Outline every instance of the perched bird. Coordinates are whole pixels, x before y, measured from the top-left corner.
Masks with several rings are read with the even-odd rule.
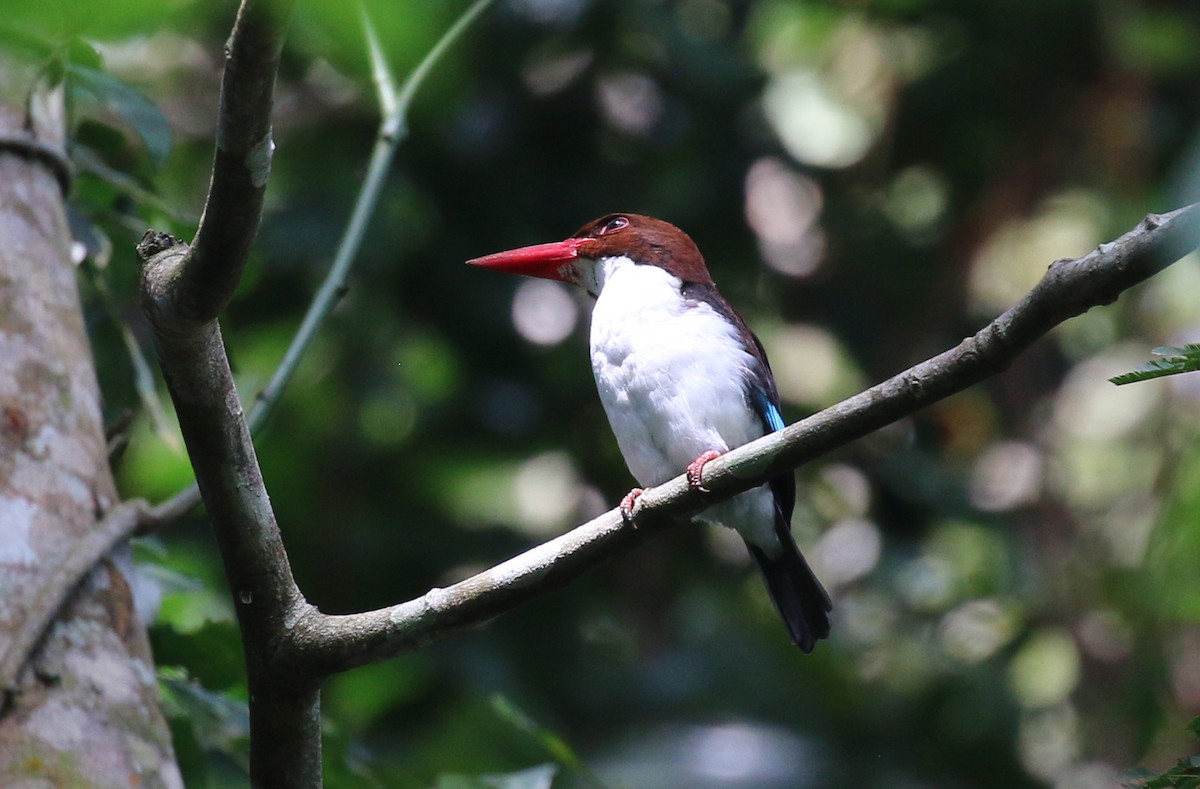
[[[471,265],[566,282],[585,288],[595,300],[590,331],[591,362],[601,401],[629,469],[642,486],[656,486],[685,471],[692,487],[700,489],[703,465],[728,450],[784,427],[777,389],[762,345],[719,293],[693,240],[674,225],[642,215],[609,214],[589,223],[568,239],[488,255],[468,261]],[[794,643],[807,653],[829,633],[831,601],[798,549],[789,529],[796,491],[792,472],[708,509],[698,517],[737,529],[760,568],[770,595]],[[629,522],[641,488],[633,488],[621,503],[621,511]]]

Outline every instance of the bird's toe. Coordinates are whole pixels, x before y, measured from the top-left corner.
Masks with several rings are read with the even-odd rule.
[[[702,493],[712,492],[702,484],[702,475],[704,466],[713,459],[719,457],[724,453],[714,450],[710,450],[703,453],[699,456],[687,467],[686,472],[687,481],[692,489]]]
[[[624,496],[619,506],[622,518],[625,524],[630,526],[636,528],[636,523],[634,522],[633,511],[636,502],[643,492],[643,488],[633,488]]]

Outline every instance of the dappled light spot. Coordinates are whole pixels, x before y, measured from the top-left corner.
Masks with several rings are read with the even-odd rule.
[[[576,22],[581,14],[586,4],[584,0],[511,0],[510,7],[519,14],[536,23],[561,27],[566,27]]]
[[[1137,367],[1144,359],[1146,350],[1131,344],[1109,349],[1075,366],[1058,392],[1054,407],[1054,424],[1065,440],[1114,441],[1127,436],[1160,411],[1164,392],[1161,387],[1136,385],[1117,387],[1108,378]]]
[[[847,518],[836,523],[826,531],[812,551],[812,558],[818,574],[829,588],[847,584],[868,575],[876,566],[882,553],[883,541],[879,528],[871,521],[861,518]]]
[[[982,245],[971,262],[969,293],[971,308],[977,315],[988,316],[998,314],[1016,302],[1041,279],[1050,263],[1056,259],[1074,257],[1085,254],[1104,238],[1103,228],[1107,219],[1105,205],[1088,192],[1079,190],[1058,195],[1045,201],[1034,216],[1028,219],[1011,219],[994,232]]]
[[[1023,714],[1019,723],[1017,749],[1019,761],[1030,774],[1047,782],[1051,782],[1071,769],[1081,750],[1081,738],[1078,713],[1072,705],[1065,703]]]
[[[1131,655],[1134,645],[1134,632],[1128,620],[1117,610],[1105,608],[1092,610],[1085,613],[1077,626],[1076,631],[1083,651],[1091,658],[1107,663],[1117,663],[1126,659]]]
[[[597,771],[608,785],[659,787],[663,789],[716,789],[720,787],[790,787],[800,789],[819,786],[820,767],[812,744],[787,729],[750,722],[731,722],[705,726],[672,725],[638,733],[598,762]]]
[[[817,477],[806,491],[810,503],[817,512],[828,521],[834,521],[842,517],[866,515],[871,503],[871,483],[865,474],[855,466],[843,463],[824,464],[818,471]]]
[[[645,137],[653,131],[663,113],[663,99],[657,82],[645,74],[632,72],[607,74],[599,78],[596,89],[596,99],[605,121],[614,128],[634,136]]]
[[[445,505],[462,525],[471,528],[484,528],[501,525],[538,539],[545,538],[574,525],[584,489],[573,461],[566,452],[547,452],[516,462],[484,462],[467,469],[460,469],[436,487]]]
[[[883,195],[883,212],[890,221],[914,243],[927,243],[935,238],[937,229],[945,217],[949,199],[949,188],[943,175],[930,166],[915,165],[900,171],[888,184]]]
[[[839,636],[851,643],[862,645],[877,644],[893,638],[899,621],[895,603],[886,593],[865,587],[847,591],[837,602],[837,612],[839,631]]]
[[[759,329],[759,336],[767,350],[781,398],[787,402],[815,407],[823,407],[853,393],[863,377],[838,338],[829,330],[813,324],[786,324],[779,326],[764,326]]]
[[[812,275],[822,263],[826,246],[825,236],[819,224],[823,203],[823,196],[819,183],[794,170],[777,157],[763,157],[754,162],[747,172],[745,182],[745,213],[747,222],[756,234],[759,251],[766,263],[781,273],[798,278]]]
[[[843,168],[854,164],[863,158],[874,142],[876,131],[864,116],[848,103],[836,96],[814,71],[797,70],[771,78],[763,98],[766,116],[786,151],[800,163],[829,168]]]
[[[357,83],[336,69],[328,60],[321,58],[314,61],[305,74],[304,82],[320,99],[323,104],[332,107],[348,105],[359,97],[359,87]]]
[[[417,416],[417,409],[411,398],[396,387],[383,387],[374,390],[365,397],[359,409],[359,423],[362,436],[369,443],[379,446],[393,446],[404,442],[411,434],[416,424]]]
[[[576,509],[582,490],[580,479],[571,457],[566,452],[549,452],[532,457],[520,464],[513,481],[513,491],[518,519],[515,526],[524,533],[540,536],[552,534],[567,526]]]
[[[862,679],[869,679],[894,692],[905,694],[919,694],[936,680],[936,668],[927,639],[913,638],[910,634],[903,637],[898,637],[863,652],[858,667]]]
[[[410,390],[418,404],[441,401],[452,394],[461,383],[462,375],[458,350],[452,346],[444,336],[439,334],[413,332],[405,336],[404,343],[397,348],[397,364],[402,381]]]
[[[971,503],[982,511],[1006,511],[1034,503],[1041,491],[1044,473],[1044,464],[1041,452],[1030,443],[1013,441],[1002,441],[991,444],[977,460],[972,471],[969,492]]]
[[[1145,325],[1147,332],[1164,339],[1168,345],[1180,345],[1195,341],[1200,334],[1200,277],[1200,253],[1192,252],[1148,281],[1131,295],[1137,308],[1139,324]],[[1172,378],[1172,383],[1181,385],[1189,382],[1195,387],[1200,376],[1191,375]]]
[[[973,664],[981,662],[993,655],[1013,638],[1017,624],[1014,611],[993,599],[971,600],[949,612],[942,620],[939,629],[939,636],[944,650],[951,657],[964,663]]]
[[[578,322],[579,312],[578,304],[568,293],[564,287],[551,281],[531,279],[521,282],[514,294],[512,306],[512,318],[514,327],[521,337],[534,344],[547,346],[559,344],[570,335]]]
[[[1065,701],[1075,689],[1080,677],[1080,658],[1078,648],[1068,632],[1055,628],[1044,628],[1027,639],[1009,664],[1009,683],[1015,699],[1023,706],[1030,708],[1046,707]]]
[[[531,93],[537,96],[547,96],[555,94],[563,90],[585,71],[594,59],[593,51],[586,49],[563,50],[557,47],[543,46],[534,50],[527,59],[521,71],[522,79]]]
[[[955,573],[952,564],[943,557],[926,555],[905,564],[898,575],[898,589],[905,602],[914,609],[932,611],[941,610],[953,601],[955,588]]]

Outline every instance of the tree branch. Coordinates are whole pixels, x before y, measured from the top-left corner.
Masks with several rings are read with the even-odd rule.
[[[392,93],[389,85],[379,74],[387,73],[370,24],[365,25],[384,114],[363,183],[329,271],[314,298],[282,361],[263,390],[258,394],[249,416],[250,428],[257,434],[294,373],[302,356],[329,314],[346,292],[349,274],[361,248],[369,222],[375,210],[397,149],[407,136],[407,116],[416,93],[440,58],[462,33],[495,0],[476,0],[442,36],[403,83],[398,93]]]
[[[226,50],[213,169],[205,207],[187,260],[178,266],[179,286],[172,289],[174,322],[184,321],[198,325],[214,320],[230,300],[239,281],[260,222],[264,196],[274,148],[271,132],[271,112],[276,74],[292,0],[242,0]]]
[[[407,134],[405,119],[416,93],[444,52],[494,0],[477,0],[450,27],[398,90],[393,86],[374,33],[364,15],[375,80],[379,86],[383,114],[366,177],[330,269],[270,383],[257,398],[248,419],[252,435],[260,430],[318,329],[340,299],[395,154]],[[55,616],[66,596],[111,549],[136,534],[147,534],[180,518],[201,501],[200,488],[195,482],[155,507],[141,500],[126,501],[111,511],[90,531],[87,539],[74,544],[62,563],[49,577],[18,632],[0,648],[0,689],[11,686],[29,650]],[[250,42],[258,31],[248,20],[263,17],[261,12],[243,8],[229,49],[233,53],[254,49]],[[255,105],[261,117],[253,121],[245,118],[241,126],[252,131],[235,135],[244,139],[253,137],[254,129],[268,128],[269,104]],[[245,223],[246,241],[231,248],[243,257],[233,259],[235,270],[240,273],[257,223]],[[144,240],[149,257],[174,245],[174,240],[151,233]],[[243,207],[243,219],[261,212],[261,194],[251,194]],[[225,172],[228,161],[218,153],[212,181],[237,176],[236,171],[219,177],[218,170]],[[255,107],[244,102],[221,104],[244,117]],[[205,214],[213,217],[239,213],[231,206],[222,205]],[[178,261],[172,265],[186,269],[197,264],[194,244],[191,261]],[[256,75],[263,77],[261,60],[254,59]],[[269,81],[259,80],[259,91],[269,88]],[[192,326],[194,319],[185,319],[185,328]],[[280,7],[280,26],[286,9]],[[216,203],[210,191],[209,205]]]
[[[274,83],[290,1],[243,0],[228,44],[211,186],[195,242],[191,247],[165,234],[147,233],[137,248],[142,262],[141,290],[143,310],[154,330],[160,362],[204,502],[210,515],[241,628],[251,703],[250,777],[255,786],[318,787],[321,783],[321,741],[318,685],[301,677],[282,676],[274,670],[274,643],[307,605],[293,579],[230,368],[216,317],[234,294],[259,225],[272,152],[270,121]]]
[[[250,746],[251,779],[254,786],[311,787],[320,786],[320,734],[317,685],[294,676],[282,681],[272,662],[276,639],[307,605],[294,582],[216,321],[179,331],[171,306],[180,302],[175,290],[187,281],[180,270],[190,258],[186,245],[169,237],[153,236],[138,246],[145,263],[142,274],[143,308],[155,329],[159,359],[201,493],[211,520],[241,630],[250,696],[251,741]]]
[[[319,329],[346,292],[349,276],[362,245],[369,222],[375,211],[397,150],[407,136],[407,116],[418,89],[422,86],[436,64],[446,51],[495,0],[476,0],[439,39],[397,91],[392,84],[391,75],[369,20],[363,10],[364,27],[372,63],[372,72],[381,104],[382,116],[363,183],[328,272],[312,301],[283,358],[266,385],[256,396],[248,418],[252,434],[257,435],[263,427]],[[154,509],[142,524],[147,531],[181,517],[200,501],[199,487],[192,483]]]
[[[1096,306],[1112,303],[1126,289],[1150,277],[1200,244],[1200,203],[1167,214],[1147,216],[1134,230],[1078,259],[1054,261],[1040,283],[1016,305],[955,347],[859,394],[803,420],[725,454],[705,466],[703,484],[713,492],[705,496],[691,489],[683,475],[643,493],[634,512],[639,529],[656,528],[675,518],[690,515],[799,466],[1004,370],[1022,351],[1059,324]],[[486,621],[535,596],[562,585],[630,543],[634,531],[624,526],[616,509],[584,525],[446,589],[432,589],[420,598],[387,608],[355,615],[329,616],[308,607],[279,648],[282,662],[330,673],[399,655]]]

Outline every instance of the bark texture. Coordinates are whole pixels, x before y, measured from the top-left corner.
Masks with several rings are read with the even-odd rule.
[[[154,667],[143,625],[134,610],[128,549],[122,547],[101,562],[75,590],[62,590],[58,570],[118,500],[107,460],[98,387],[72,263],[62,187],[63,118],[61,88],[37,86],[35,69],[0,58],[0,312],[0,643],[9,643],[47,595],[66,601],[4,693],[0,716],[0,787],[183,787],[167,727],[160,711]]]

